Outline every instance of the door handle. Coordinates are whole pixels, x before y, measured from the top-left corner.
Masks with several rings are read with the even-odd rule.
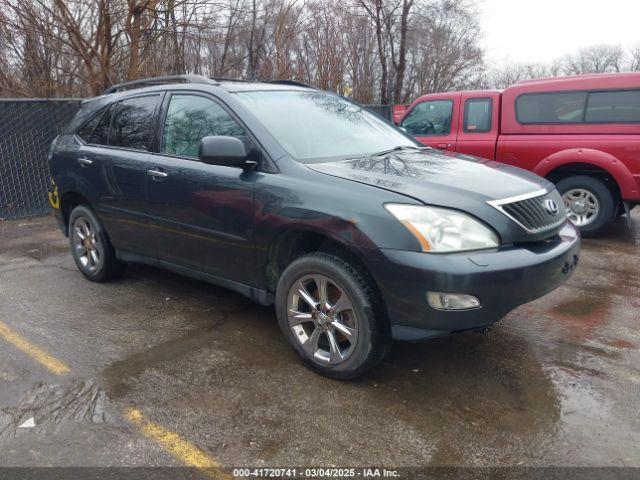
[[[155,167],[154,169],[151,169],[147,171],[150,176],[155,180],[157,180],[168,177],[167,173],[160,170],[159,171],[159,167]]]
[[[93,162],[93,161],[85,157],[81,157],[77,160],[81,167],[86,167],[92,164]]]
[[[451,144],[449,143],[439,143],[435,146],[439,149],[446,149],[451,147]]]

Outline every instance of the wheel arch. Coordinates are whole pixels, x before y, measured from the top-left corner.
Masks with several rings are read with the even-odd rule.
[[[386,309],[380,288],[362,256],[356,247],[345,242],[342,238],[331,235],[327,232],[310,228],[298,227],[290,227],[279,232],[273,239],[269,246],[265,273],[267,290],[271,292],[275,292],[280,275],[291,262],[303,255],[315,252],[321,252],[333,254],[350,263],[361,274],[367,279],[386,315]]]
[[[60,210],[62,217],[64,221],[63,227],[63,232],[67,237],[69,234],[68,228],[69,218],[72,210],[77,206],[82,204],[91,205],[87,198],[81,194],[77,192],[73,191],[66,191],[60,199]]]
[[[611,189],[618,199],[632,198],[638,195],[638,188],[632,174],[624,164],[612,155],[598,150],[578,148],[560,151],[546,158],[535,167],[533,172],[555,182],[572,175],[586,175],[598,177]]]

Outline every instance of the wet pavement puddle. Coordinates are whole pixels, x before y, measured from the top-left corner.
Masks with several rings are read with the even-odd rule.
[[[42,382],[38,382],[22,396],[17,406],[7,407],[0,409],[0,439],[12,437],[19,433],[19,427],[32,418],[35,424],[33,431],[41,433],[69,421],[94,423],[99,424],[107,422],[109,416],[107,412],[108,399],[104,390],[94,380],[78,380],[63,384],[50,384]]]

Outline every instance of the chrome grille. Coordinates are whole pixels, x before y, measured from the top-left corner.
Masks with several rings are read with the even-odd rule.
[[[507,199],[490,202],[489,203],[504,213],[526,230],[531,233],[539,233],[551,230],[561,225],[566,219],[566,213],[563,201],[556,189],[548,192],[541,191],[528,195]],[[557,212],[551,207],[557,207]]]

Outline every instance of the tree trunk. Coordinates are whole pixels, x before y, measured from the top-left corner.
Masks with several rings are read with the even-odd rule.
[[[128,80],[133,80],[137,79],[140,65],[140,47],[141,31],[142,15],[144,11],[144,6],[138,3],[134,0],[128,0],[128,13],[126,21],[126,31],[129,38],[129,60],[126,78]]]
[[[388,104],[389,100],[388,95],[388,69],[386,53],[384,42],[382,10],[383,7],[382,2],[384,0],[377,0],[375,5],[376,11],[375,18],[376,36],[380,61],[381,69],[380,98],[380,103],[384,105]]]
[[[250,80],[254,80],[256,75],[256,64],[255,60],[256,52],[254,51],[255,33],[257,17],[257,0],[252,0],[251,27],[250,31],[250,35],[248,47],[248,77]]]
[[[401,16],[400,35],[399,57],[398,60],[397,65],[393,99],[394,103],[400,103],[402,98],[402,92],[406,67],[406,51],[408,27],[408,21],[410,10],[413,4],[413,0],[403,0],[403,4]]]

